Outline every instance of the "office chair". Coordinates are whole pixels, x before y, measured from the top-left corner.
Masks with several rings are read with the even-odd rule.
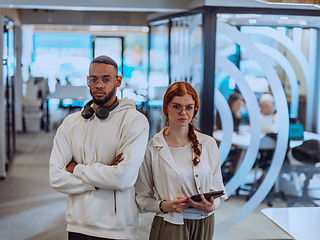
[[[270,166],[276,145],[277,134],[275,133],[271,133],[273,134],[268,134],[260,139],[260,145],[259,150],[254,167],[254,179],[253,183],[245,184],[251,186],[247,199],[248,201],[259,187],[264,178],[266,173],[268,170]],[[260,178],[258,180],[258,174],[260,168],[263,172]],[[268,200],[268,205],[271,206],[271,200],[272,199]]]
[[[276,136],[275,134],[275,138],[268,134],[267,135],[261,138],[260,143],[258,155],[255,166],[255,180],[258,181],[257,176],[258,169],[261,168],[263,171],[264,174],[268,169],[271,163],[275,148],[276,148]]]
[[[292,206],[296,203],[308,203],[313,205],[318,206],[313,200],[320,200],[319,198],[314,198],[309,196],[308,191],[309,182],[313,178],[314,174],[320,174],[320,168],[315,165],[320,162],[320,142],[317,140],[307,140],[300,145],[289,150],[287,156],[289,163],[288,169],[290,173],[304,174],[306,178],[303,185],[302,190],[302,195],[298,197],[290,196],[293,201],[288,202],[288,206]],[[300,182],[296,182],[296,190],[301,189]]]
[[[251,189],[249,190],[249,194],[246,199],[249,200],[258,188],[264,179],[268,171],[270,166],[273,159],[273,155],[276,147],[277,139],[277,133],[268,133],[267,135],[261,138],[259,150],[255,165],[254,166],[254,182],[246,185],[251,185]],[[270,208],[272,206],[275,199],[280,199],[287,202],[287,198],[284,192],[279,189],[279,182],[280,174],[278,178],[268,194],[264,200]],[[261,176],[258,180],[258,172],[260,168],[263,171]]]

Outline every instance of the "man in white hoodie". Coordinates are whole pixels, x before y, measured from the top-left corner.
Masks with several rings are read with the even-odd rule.
[[[134,187],[143,158],[148,138],[149,124],[145,116],[136,110],[134,101],[126,98],[118,100],[116,96],[116,89],[121,86],[122,78],[118,74],[118,67],[115,61],[106,56],[99,56],[90,63],[87,84],[93,99],[87,103],[82,111],[68,115],[58,129],[54,141],[50,161],[50,183],[54,189],[68,195],[66,216],[69,240],[96,239],[138,239],[139,213],[135,200],[135,192]]]

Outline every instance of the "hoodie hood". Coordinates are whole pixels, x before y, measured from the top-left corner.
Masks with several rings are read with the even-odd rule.
[[[116,112],[132,108],[136,110],[135,103],[132,99],[129,99],[126,97],[122,99],[119,99],[119,104],[116,108],[112,110],[112,112]],[[92,103],[91,106],[92,108]]]
[[[112,111],[115,112],[116,112],[124,110],[131,108],[135,109],[136,108],[135,106],[135,102],[131,99],[129,99],[126,97],[122,99],[119,99],[119,105]]]

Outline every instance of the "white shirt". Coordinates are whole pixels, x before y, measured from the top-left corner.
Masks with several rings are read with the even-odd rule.
[[[192,143],[191,143],[186,146],[182,147],[169,147],[169,148],[177,166],[178,171],[181,178],[181,190],[182,196],[186,197],[191,196],[197,194],[197,191],[195,181],[193,177],[193,164],[192,159],[193,156],[192,151],[193,151],[192,147]],[[202,216],[202,211],[198,209],[194,208],[187,208],[183,213],[183,218],[186,219],[201,219],[206,217],[207,216]]]
[[[197,192],[195,181],[193,177],[193,164],[192,160],[193,158],[191,143],[186,146],[182,147],[169,147],[170,151],[175,162],[177,167],[178,172],[180,176],[181,182],[181,195],[185,197],[191,196],[198,193]]]

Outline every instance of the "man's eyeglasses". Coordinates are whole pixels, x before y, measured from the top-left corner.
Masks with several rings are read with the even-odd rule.
[[[178,104],[171,104],[173,105],[169,105],[174,111],[175,112],[178,114],[180,114],[184,109],[187,114],[191,114],[191,113],[193,114],[195,110],[195,107],[191,105],[184,107]]]
[[[117,77],[119,76],[117,74],[116,76],[112,78],[110,77],[105,77],[101,79],[100,80],[94,77],[89,77],[89,85],[92,87],[96,87],[100,81],[101,83],[101,84],[104,88],[107,84],[107,83],[111,81]]]

